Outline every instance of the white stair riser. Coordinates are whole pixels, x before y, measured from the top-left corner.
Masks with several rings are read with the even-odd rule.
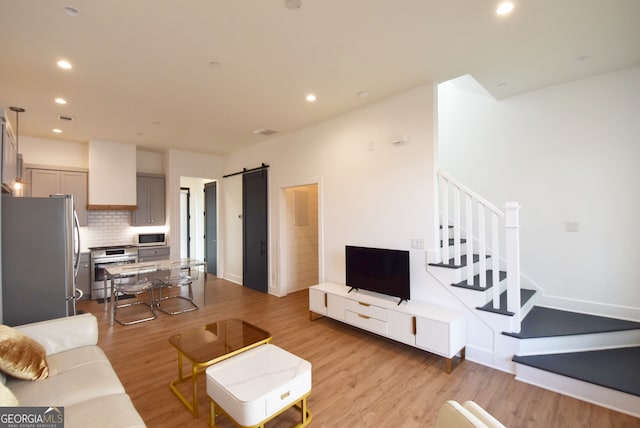
[[[516,354],[520,356],[559,353],[577,352],[621,347],[636,346],[640,346],[640,330],[631,330],[627,331],[623,331],[600,333],[554,337],[523,339],[515,339],[518,343],[518,348]]]
[[[428,265],[427,267],[442,283],[447,284],[457,283],[467,278],[467,266],[452,268],[437,266]],[[476,276],[479,272],[479,263],[477,262],[473,264],[473,272]],[[488,269],[491,266],[487,265]]]
[[[473,308],[483,306],[493,299],[493,287],[487,288],[483,291],[467,289],[467,288],[451,286],[450,291],[468,307]],[[506,290],[507,285],[505,279],[498,284],[500,293]]]
[[[520,381],[534,385],[588,402],[612,409],[616,411],[631,415],[635,417],[640,417],[640,397],[563,376],[521,364],[516,364],[516,379]]]

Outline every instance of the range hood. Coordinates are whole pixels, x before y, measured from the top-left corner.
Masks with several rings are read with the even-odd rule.
[[[88,210],[127,210],[132,211],[136,209],[137,200],[136,195],[136,146],[132,144],[98,140],[89,140],[89,175]]]

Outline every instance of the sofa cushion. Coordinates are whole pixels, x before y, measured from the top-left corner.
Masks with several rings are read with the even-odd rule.
[[[105,363],[109,363],[109,360],[102,350],[102,349],[97,346],[85,346],[68,351],[62,352],[47,356],[47,360],[49,368],[49,376],[53,376],[73,369],[83,365],[99,362]]]
[[[96,345],[98,341],[98,329],[97,320],[95,316],[89,313],[85,313],[80,315],[65,317],[17,326],[16,328],[39,343],[45,348],[47,356],[50,355],[84,346]]]
[[[19,403],[17,399],[10,389],[7,388],[4,384],[0,384],[0,407],[8,407],[19,406]]]
[[[30,382],[15,380],[8,380],[7,385],[13,392],[23,406],[69,406],[104,395],[124,393],[124,389],[109,362],[93,362],[68,369],[46,379],[36,382]]]
[[[46,351],[42,345],[16,329],[5,325],[0,325],[0,369],[6,373],[17,378],[27,380],[34,380],[43,379],[47,377],[49,373],[46,358]]]
[[[135,409],[131,400],[127,394],[122,393],[103,396],[89,400],[70,406],[65,406],[65,428],[83,428],[88,427],[115,428],[140,428],[145,427],[145,423]]]

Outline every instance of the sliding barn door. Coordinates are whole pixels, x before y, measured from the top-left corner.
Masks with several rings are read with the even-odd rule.
[[[267,236],[268,221],[267,168],[243,174],[243,285],[250,288],[264,293],[268,293],[268,245]]]

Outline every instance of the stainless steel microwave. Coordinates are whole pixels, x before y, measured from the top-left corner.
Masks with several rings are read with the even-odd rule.
[[[166,233],[139,233],[136,238],[137,242],[137,246],[141,247],[148,246],[161,246],[166,245]]]

